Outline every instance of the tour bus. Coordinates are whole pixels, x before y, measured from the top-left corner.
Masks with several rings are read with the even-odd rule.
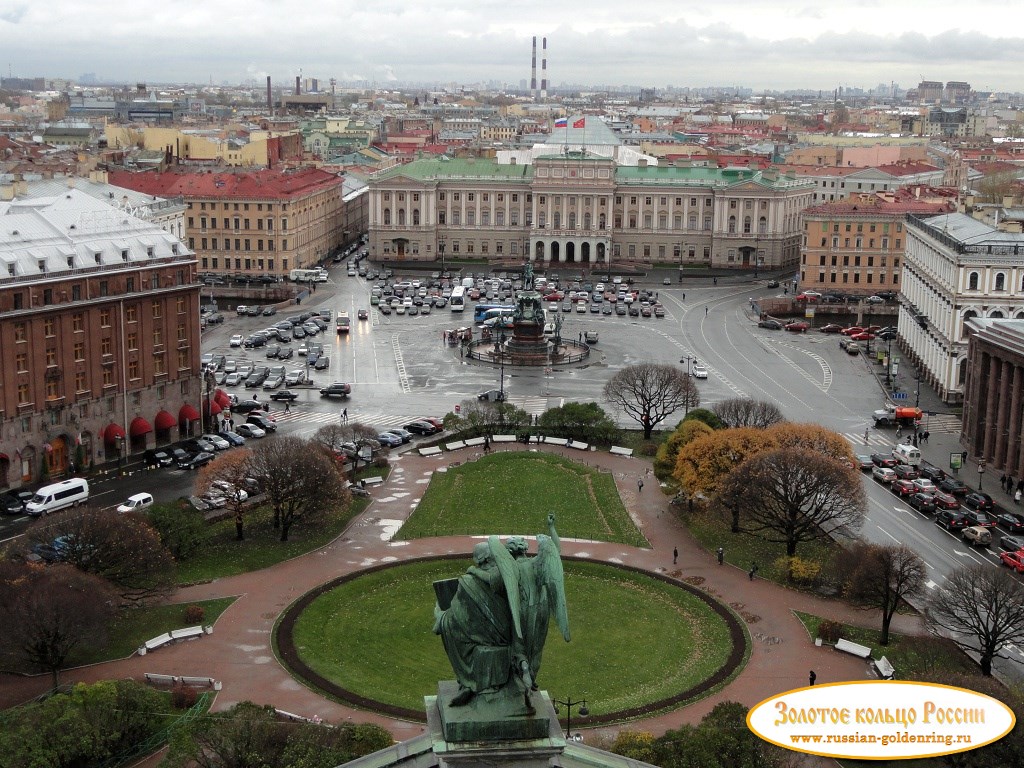
[[[290,270],[289,277],[292,282],[307,282],[320,281],[321,270],[319,268],[307,269],[298,268]]]
[[[514,314],[515,308],[513,305],[481,303],[476,305],[474,309],[474,323],[480,323],[492,317]]]
[[[350,330],[350,318],[347,312],[338,312],[336,320],[337,326],[337,334],[348,333]]]
[[[451,311],[456,312],[460,312],[464,310],[465,306],[465,293],[466,289],[460,285],[453,288],[449,301]]]

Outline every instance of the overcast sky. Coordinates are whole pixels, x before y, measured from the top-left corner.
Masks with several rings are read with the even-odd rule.
[[[4,75],[78,78],[83,72],[118,81],[221,83],[263,82],[268,74],[282,86],[298,75],[347,81],[473,83],[494,80],[514,86],[530,78],[531,38],[547,36],[550,84],[673,86],[741,85],[757,89],[803,87],[830,90],[839,86],[871,87],[892,81],[907,89],[921,80],[966,80],[977,90],[1024,91],[1024,34],[1018,2],[926,0],[848,0],[844,2],[752,0],[643,0],[631,3],[618,0],[382,0],[375,2],[344,0],[249,0],[230,4],[192,1],[129,4],[111,0],[52,0],[46,3],[23,0],[0,0],[0,66]]]

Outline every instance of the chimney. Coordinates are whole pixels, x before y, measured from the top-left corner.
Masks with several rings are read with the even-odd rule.
[[[295,76],[295,90],[294,95],[299,96],[301,93],[300,76]]]
[[[547,97],[547,88],[548,84],[547,75],[547,46],[546,37],[542,37],[542,62],[541,99],[546,101]]]
[[[272,90],[271,75],[268,75],[266,79],[266,88],[267,108],[268,112],[272,117],[273,113]]]
[[[532,41],[532,53],[531,72],[530,93],[532,98],[536,101],[537,97],[537,41],[536,36],[533,36]]]

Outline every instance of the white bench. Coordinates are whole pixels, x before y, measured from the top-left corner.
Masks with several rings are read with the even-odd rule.
[[[511,443],[516,441],[516,435],[495,435],[492,439],[493,442],[500,443]]]
[[[467,447],[482,446],[485,441],[484,437],[467,438],[464,442]]]
[[[151,673],[145,673],[144,675],[146,682],[152,685],[160,685],[173,686],[178,682],[178,678],[176,676],[163,674]]]
[[[633,449],[624,447],[616,446],[612,446],[609,450],[612,454],[630,457],[633,455]]]
[[[211,677],[195,676],[180,676],[177,681],[182,685],[192,687],[208,687],[220,690],[220,683]]]
[[[874,660],[874,664],[881,677],[888,680],[893,679],[895,672],[895,670],[891,663],[884,656],[879,659]]]
[[[202,626],[193,626],[185,628],[173,630],[169,633],[172,639],[176,641],[186,639],[202,636],[206,632]]]
[[[449,451],[454,451],[466,447],[466,443],[463,441],[455,441],[445,444],[445,449]]]
[[[418,452],[421,456],[426,457],[437,456],[442,454],[442,449],[438,447],[424,447],[418,449]]]
[[[384,483],[384,478],[380,476],[376,476],[374,477],[368,477],[363,479],[362,482],[366,485],[378,485]]]
[[[866,659],[871,656],[871,648],[861,645],[845,639],[839,639],[835,645],[835,649]]]
[[[170,633],[165,633],[144,642],[144,648],[148,651],[154,650],[173,641],[173,639]]]
[[[545,437],[543,441],[547,444],[562,446],[568,446],[570,441],[565,438],[549,437]]]
[[[275,709],[275,713],[280,717],[295,722],[313,722],[310,718],[279,709]]]
[[[584,451],[589,449],[589,444],[570,440],[568,443],[568,447]]]

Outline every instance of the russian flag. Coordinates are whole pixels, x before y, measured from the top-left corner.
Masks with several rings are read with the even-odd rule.
[[[567,118],[559,118],[555,120],[554,125],[555,128],[568,128],[568,123]]]

